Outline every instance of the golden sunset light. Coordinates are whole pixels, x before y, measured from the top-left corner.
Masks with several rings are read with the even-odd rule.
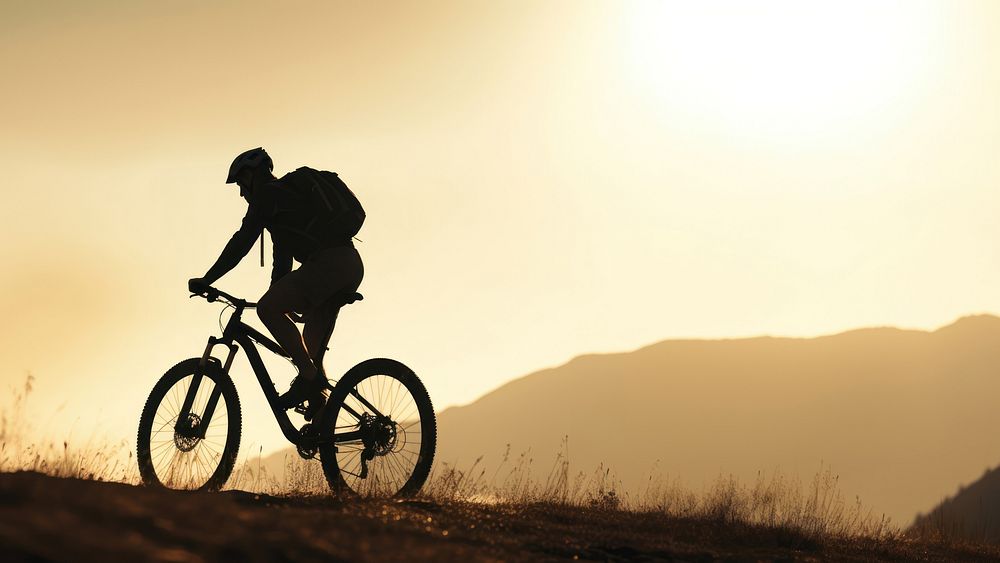
[[[352,243],[363,262],[362,300],[341,309],[327,355],[316,360],[333,381],[368,358],[393,358],[413,370],[433,402],[437,436],[431,484],[446,467],[507,468],[524,451],[541,475],[566,450],[568,475],[610,467],[619,494],[635,499],[653,469],[699,491],[727,475],[752,483],[760,471],[807,483],[826,467],[844,493],[904,529],[933,511],[1000,462],[992,437],[1000,422],[1000,220],[1000,3],[989,0],[720,0],[333,2],[57,2],[0,1],[0,152],[6,174],[0,216],[0,313],[0,383],[9,390],[0,435],[12,451],[15,428],[20,445],[119,444],[112,457],[133,471],[143,406],[160,377],[183,359],[202,357],[208,337],[221,337],[234,309],[190,295],[189,280],[204,277],[243,220],[256,175],[226,184],[234,156],[263,146],[279,179],[303,166],[339,174],[367,215]],[[241,346],[230,372],[242,411],[238,464],[295,455]],[[254,303],[270,290],[276,240],[267,230],[245,258],[211,286]],[[312,360],[300,343],[287,360],[263,349],[263,362],[279,394]],[[261,301],[260,316],[249,308],[241,320],[269,337],[290,310]],[[208,389],[185,411],[183,391],[164,394],[178,412],[208,408]],[[358,381],[358,396],[406,385]],[[339,400],[361,411],[371,407],[345,390]],[[345,457],[337,470],[364,483]],[[225,487],[251,490],[234,476]],[[225,396],[219,412],[235,417]],[[499,497],[476,490],[475,502]]]
[[[656,96],[658,105],[688,114],[733,135],[771,143],[812,143],[856,133],[866,123],[877,126],[902,105],[910,104],[914,93],[928,89],[943,57],[942,27],[935,4],[926,2],[851,2],[825,3],[787,1],[737,2],[639,2],[632,4],[627,38],[638,85]]]

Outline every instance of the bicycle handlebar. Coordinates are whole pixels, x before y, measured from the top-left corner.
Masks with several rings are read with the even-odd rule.
[[[209,303],[221,300],[235,307],[244,309],[247,308],[254,308],[258,305],[256,303],[247,301],[210,286],[206,286],[202,292],[198,293],[192,293],[190,297],[200,297],[205,298]]]

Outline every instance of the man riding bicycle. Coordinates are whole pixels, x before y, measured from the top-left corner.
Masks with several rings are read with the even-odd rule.
[[[280,397],[283,408],[292,408],[307,400],[321,401],[321,393],[325,380],[322,366],[315,362],[335,323],[340,304],[330,298],[357,290],[363,278],[363,263],[351,240],[364,219],[364,212],[351,192],[333,173],[301,168],[278,179],[272,174],[273,162],[264,149],[256,147],[237,156],[230,168],[226,183],[236,183],[249,205],[241,226],[228,242],[217,260],[204,276],[189,280],[189,291],[199,293],[234,268],[250,250],[266,228],[270,233],[273,243],[273,263],[270,287],[258,301],[257,310],[260,319],[291,359],[298,372],[288,392]],[[305,321],[301,335],[290,317],[295,313]],[[292,259],[302,264],[292,272]]]

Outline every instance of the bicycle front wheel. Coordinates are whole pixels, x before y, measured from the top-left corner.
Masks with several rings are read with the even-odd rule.
[[[141,415],[137,438],[137,459],[143,483],[147,485],[189,490],[216,490],[222,487],[232,472],[239,447],[241,427],[241,415],[238,395],[231,380],[214,360],[207,363],[198,382],[188,414],[181,420],[181,412],[186,398],[196,379],[195,375],[200,359],[192,358],[179,363],[164,374],[152,390]],[[209,420],[205,420],[210,399],[215,392],[221,394]]]
[[[319,427],[321,461],[326,478],[334,493],[340,496],[385,497],[402,497],[414,494],[421,488],[429,475],[436,447],[436,421],[432,403],[425,388],[413,371],[398,361],[387,359],[371,359],[359,364],[347,372],[334,388]]]

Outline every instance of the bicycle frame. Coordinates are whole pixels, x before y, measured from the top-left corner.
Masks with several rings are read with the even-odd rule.
[[[282,357],[289,358],[288,354],[274,341],[241,320],[242,312],[257,305],[213,289],[218,295],[209,294],[207,298],[212,302],[219,296],[224,297],[235,310],[223,331],[221,338],[210,337],[186,395],[174,430],[183,435],[203,439],[221,395],[221,386],[216,386],[209,397],[198,428],[185,427],[181,421],[187,421],[208,362],[219,360],[212,355],[216,346],[223,345],[229,350],[222,368],[223,374],[227,377],[238,350],[242,347],[282,433],[293,445],[315,445],[319,443],[315,436],[304,438],[301,430],[294,425],[279,401],[279,396],[254,342]],[[361,440],[363,435],[360,430],[333,435],[334,443]],[[351,394],[376,415],[381,415],[378,410],[353,389]],[[362,415],[344,403],[342,408],[360,420]],[[321,366],[325,346],[316,359]],[[332,390],[332,386],[327,382],[327,388]]]

